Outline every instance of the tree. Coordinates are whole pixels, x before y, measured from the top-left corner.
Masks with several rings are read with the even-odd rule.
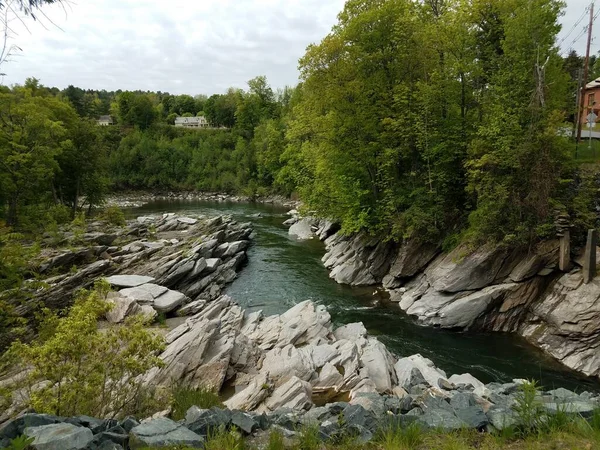
[[[20,202],[27,198],[40,197],[40,193],[49,191],[53,175],[58,169],[56,158],[62,151],[68,140],[65,122],[74,122],[75,112],[71,106],[53,97],[45,97],[33,96],[30,89],[21,88],[10,94],[0,94],[0,183],[8,198],[8,210],[7,223],[15,226],[18,221],[18,209]]]
[[[27,344],[15,342],[9,350],[9,355],[24,368],[31,368],[23,382],[28,395],[28,404],[38,412],[67,416],[84,414],[96,417],[109,418],[119,417],[132,412],[132,407],[140,398],[144,388],[143,381],[140,376],[152,368],[163,364],[157,355],[164,347],[163,339],[146,330],[143,316],[132,317],[122,326],[113,326],[101,332],[96,322],[112,307],[105,299],[109,289],[105,282],[96,284],[96,290],[80,292],[67,315],[61,318],[45,309],[45,316],[40,325],[40,335],[34,342]]]

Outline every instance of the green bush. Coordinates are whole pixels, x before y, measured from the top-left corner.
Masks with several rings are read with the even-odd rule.
[[[424,439],[424,433],[422,428],[416,423],[412,423],[407,426],[403,426],[400,424],[392,423],[382,428],[376,437],[376,442],[382,450],[394,450],[398,449],[407,450],[418,448],[422,443]]]
[[[201,387],[194,389],[189,388],[182,385],[178,385],[173,388],[172,395],[172,418],[175,420],[180,420],[184,418],[187,411],[190,407],[195,406],[204,409],[208,409],[214,407],[218,407],[223,408],[224,406],[217,393],[210,389],[209,388]]]
[[[41,413],[69,416],[85,414],[96,417],[119,417],[132,412],[132,405],[140,402],[141,396],[152,397],[146,393],[140,376],[153,367],[163,365],[157,354],[164,349],[163,339],[146,330],[144,320],[140,316],[129,318],[124,325],[111,327],[102,331],[98,330],[97,320],[111,308],[105,300],[109,287],[106,282],[96,283],[95,290],[79,292],[73,306],[63,318],[45,309],[39,338],[29,344],[14,342],[7,354],[23,368],[27,367],[32,369],[24,380],[15,388],[24,388],[29,399],[26,405]],[[160,399],[155,397],[158,406]]]
[[[99,217],[100,219],[108,222],[109,224],[117,226],[125,226],[126,224],[125,216],[122,210],[117,206],[109,206],[103,210]]]
[[[529,381],[520,385],[513,409],[517,415],[518,421],[517,429],[520,435],[527,436],[539,431],[545,420],[546,414],[539,397],[538,387],[535,381]]]
[[[242,436],[239,432],[233,429],[229,430],[222,426],[213,432],[210,432],[204,445],[204,450],[242,450],[246,449],[246,445]]]

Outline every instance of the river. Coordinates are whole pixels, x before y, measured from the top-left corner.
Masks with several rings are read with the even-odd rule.
[[[281,224],[287,218],[285,209],[277,206],[245,203],[223,203],[196,201],[156,201],[139,208],[131,208],[127,214],[133,216],[164,212],[185,212],[210,216],[225,214],[233,216],[239,222],[253,222],[255,233],[252,246],[248,252],[248,264],[225,292],[247,310],[262,310],[266,315],[282,313],[295,304],[308,299],[326,306],[336,325],[362,321],[369,333],[380,338],[398,357],[419,353],[429,358],[448,374],[468,372],[486,383],[493,381],[507,382],[515,378],[537,379],[544,388],[549,389],[559,386],[578,391],[591,390],[600,391],[600,384],[590,379],[582,377],[567,369],[520,337],[501,333],[460,333],[420,326],[395,305],[388,302],[384,293],[380,293],[374,288],[356,288],[339,285],[328,277],[328,272],[320,261],[325,251],[323,244],[317,240],[299,241],[288,235],[287,228]]]

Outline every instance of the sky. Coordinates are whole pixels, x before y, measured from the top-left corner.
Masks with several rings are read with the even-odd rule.
[[[43,85],[63,88],[71,84],[87,89],[126,90],[149,90],[191,95],[221,93],[231,86],[245,88],[247,81],[259,75],[266,75],[273,88],[296,84],[298,80],[298,61],[309,44],[318,42],[329,32],[344,4],[344,0],[66,0],[67,4],[43,7],[45,16],[34,22],[29,18],[10,22],[14,35],[11,42],[22,48],[11,61],[2,65],[1,71],[7,74],[0,81],[5,85],[20,84],[28,77],[35,76]],[[563,27],[559,43],[583,14],[590,0],[567,0],[567,8],[561,20]],[[585,52],[585,35],[573,42],[582,32],[588,20],[587,16],[560,44],[565,52],[572,46],[580,53]],[[600,50],[600,20],[597,20],[596,36],[591,49],[594,54]]]

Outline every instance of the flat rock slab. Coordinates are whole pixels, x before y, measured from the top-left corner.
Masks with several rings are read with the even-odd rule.
[[[32,445],[36,450],[77,450],[85,448],[93,439],[93,434],[90,429],[67,423],[54,424],[25,428],[24,433],[27,437],[34,438]]]
[[[203,438],[185,427],[167,418],[159,418],[132,428],[130,435],[130,446],[131,450],[152,447],[184,446],[196,448],[202,448],[203,444]]]
[[[114,275],[107,278],[107,281],[112,285],[118,287],[127,288],[136,287],[144,284],[153,282],[155,279],[151,277],[147,276],[133,275]]]
[[[198,220],[196,219],[191,218],[187,217],[181,217],[177,219],[180,223],[191,225],[198,223]]]
[[[180,306],[185,302],[186,298],[185,294],[177,291],[169,290],[154,300],[153,308],[159,312],[166,313],[174,310]]]
[[[168,291],[169,290],[165,287],[151,283],[147,283],[136,287],[128,288],[120,290],[119,293],[124,296],[128,297],[134,300],[140,304],[153,304],[155,299]]]

